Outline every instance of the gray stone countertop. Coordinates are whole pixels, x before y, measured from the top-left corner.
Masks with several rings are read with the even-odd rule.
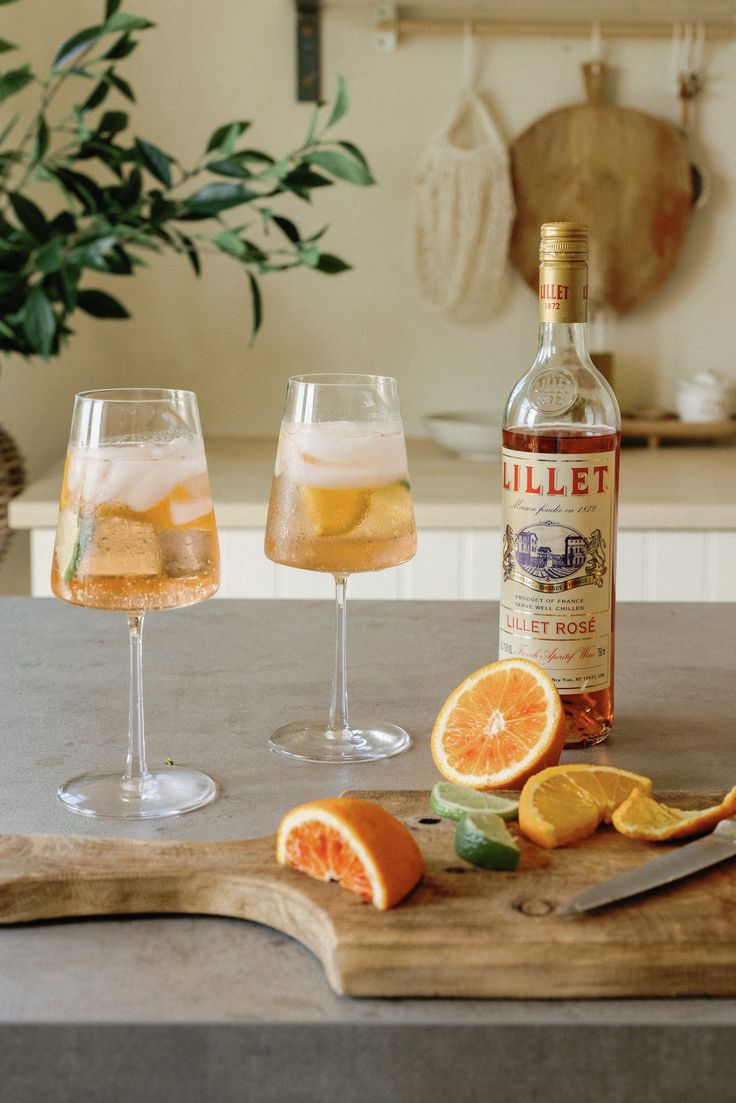
[[[0,1099],[5,1103],[66,1099],[174,1101],[282,1100],[297,1103],[394,1099],[403,1103],[486,1099],[610,1103],[693,1099],[696,1091],[731,1099],[736,1068],[736,1000],[716,999],[554,1001],[350,999],[333,994],[312,954],[284,935],[250,923],[213,917],[155,917],[57,922],[0,929]],[[415,740],[410,751],[386,762],[349,767],[293,763],[267,750],[270,730],[303,714],[319,715],[327,709],[333,649],[333,613],[329,602],[222,601],[146,618],[144,670],[149,761],[170,758],[202,767],[219,781],[222,795],[213,805],[182,817],[133,825],[73,816],[55,801],[56,786],[74,773],[123,763],[127,717],[127,635],[124,617],[68,607],[50,599],[4,598],[0,600],[0,833],[50,832],[199,840],[252,837],[273,832],[282,814],[298,801],[358,788],[429,788],[438,777],[427,747],[433,720],[446,695],[468,672],[496,657],[497,605],[465,602],[355,602],[349,610],[350,690],[354,720],[370,712],[407,727]],[[727,789],[734,781],[733,677],[736,652],[736,606],[619,605],[616,729],[606,744],[586,752],[565,752],[565,759],[620,765],[653,777],[657,788]]]

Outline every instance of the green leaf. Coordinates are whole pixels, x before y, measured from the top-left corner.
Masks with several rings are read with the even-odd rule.
[[[315,269],[326,274],[337,274],[351,269],[352,266],[336,256],[328,253],[322,253],[319,258],[318,262],[315,266]]]
[[[262,320],[262,300],[259,286],[257,281],[251,272],[247,272],[251,290],[252,312],[251,337],[252,342],[261,326]]]
[[[234,207],[260,197],[257,193],[238,184],[220,183],[214,183],[204,187],[185,200],[186,206],[189,210],[199,213],[212,214]]]
[[[143,165],[152,175],[167,187],[171,187],[172,181],[170,168],[171,158],[154,145],[136,137],[135,145]]]
[[[92,110],[99,106],[105,99],[110,91],[110,84],[105,80],[98,83],[92,91],[89,96],[80,107],[81,112]]]
[[[319,187],[332,186],[334,182],[326,177],[314,172],[306,165],[301,165],[282,179],[282,186],[306,201],[310,200],[310,190]]]
[[[239,257],[243,255],[246,250],[245,246],[236,233],[229,229],[225,229],[212,237],[212,242],[223,252]]]
[[[118,190],[118,201],[121,207],[127,209],[135,206],[138,202],[141,196],[142,188],[142,175],[138,167],[134,167],[127,178]]]
[[[263,173],[261,178],[266,179],[274,179],[279,180],[284,178],[290,173],[290,158],[283,158],[271,163],[270,167]]]
[[[76,232],[76,221],[69,211],[61,211],[53,218],[49,224],[51,231],[56,235],[68,236]]]
[[[112,15],[120,8],[122,0],[106,0],[105,9],[105,21],[109,20]]]
[[[375,181],[366,166],[354,158],[332,150],[318,150],[304,156],[304,161],[311,165],[315,165],[335,177],[360,186],[373,185]]]
[[[32,154],[29,167],[35,167],[43,158],[48,148],[49,142],[49,129],[43,114],[39,114],[34,137]]]
[[[126,98],[131,102],[135,102],[135,95],[132,88],[129,83],[115,73],[111,68],[106,75],[107,80]]]
[[[336,143],[348,152],[361,164],[370,172],[368,162],[365,156],[359,148],[349,141],[342,140]]]
[[[19,92],[35,79],[29,65],[27,64],[19,68],[12,70],[0,75],[0,102]]]
[[[201,275],[201,267],[197,250],[195,245],[191,238],[180,232],[178,234],[180,241],[189,260],[196,275]]]
[[[305,147],[313,144],[317,139],[320,114],[320,103],[315,103],[311,116],[309,128],[304,143]]]
[[[298,243],[300,239],[299,231],[293,222],[279,215],[273,215],[272,220],[282,231],[287,238],[293,243]]]
[[[121,60],[127,57],[136,49],[138,44],[136,40],[132,39],[125,33],[117,40],[103,56],[103,60]]]
[[[249,121],[243,121],[241,120],[218,127],[213,133],[210,138],[206,148],[207,153],[217,150],[227,156],[234,150],[235,143],[242,133],[251,125]]]
[[[56,72],[80,55],[87,46],[101,37],[104,32],[104,28],[100,25],[85,28],[73,35],[62,44],[54,58],[52,65],[52,71]]]
[[[126,112],[118,111],[107,111],[103,114],[94,135],[109,139],[113,137],[128,126],[129,116]]]
[[[56,331],[56,319],[49,300],[42,288],[37,286],[31,292],[27,299],[23,313],[23,328],[26,336],[34,351],[41,354],[44,359],[48,358],[51,352]]]
[[[89,314],[99,318],[111,318],[118,319],[130,317],[129,313],[123,305],[113,297],[105,292],[98,290],[83,290],[78,293],[77,302],[79,307]]]
[[[60,183],[65,191],[72,195],[80,201],[86,213],[96,213],[105,208],[105,195],[96,182],[84,174],[61,168],[48,168],[49,175]]]
[[[22,272],[0,272],[0,294],[4,293],[12,289],[22,282],[24,278]]]
[[[7,194],[16,216],[21,224],[32,236],[36,241],[43,242],[48,238],[49,230],[48,224],[42,211],[34,202],[17,192]]]
[[[219,175],[243,179],[249,179],[253,177],[253,173],[239,160],[233,157],[210,162],[206,164],[206,168],[210,171]]]
[[[307,267],[317,267],[320,257],[319,249],[317,245],[300,245],[298,252],[300,262]]]
[[[329,129],[343,117],[347,112],[349,108],[349,98],[345,79],[339,75],[337,82],[337,87],[336,94],[332,109],[325,126],[325,130]]]
[[[64,260],[62,247],[60,241],[56,238],[52,238],[38,249],[35,260],[35,268],[42,273],[47,274],[58,271],[61,267]]]
[[[14,128],[18,121],[19,115],[17,114],[12,117],[4,127],[0,133],[0,146],[2,146],[6,139]]]
[[[114,10],[112,15],[106,19],[103,29],[103,33],[129,33],[130,31],[147,29],[155,26],[155,24],[145,18]]]
[[[2,53],[14,50],[18,48],[16,45],[11,43],[4,39],[0,39],[0,53]]]
[[[86,242],[74,249],[70,255],[71,262],[80,267],[86,267],[101,271],[111,271],[110,257],[117,244],[116,236],[108,234],[99,238]]]

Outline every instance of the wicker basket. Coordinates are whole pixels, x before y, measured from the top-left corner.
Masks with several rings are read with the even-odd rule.
[[[12,437],[0,425],[0,561],[8,546],[12,533],[7,522],[8,505],[11,499],[21,491],[25,484],[25,470],[22,458]]]

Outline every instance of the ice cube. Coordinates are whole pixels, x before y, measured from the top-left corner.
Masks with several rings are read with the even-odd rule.
[[[210,497],[201,497],[196,499],[181,501],[171,501],[170,506],[171,519],[174,525],[181,526],[189,523],[210,513],[212,509],[212,501]]]
[[[194,529],[182,531],[168,529],[160,532],[159,537],[165,576],[175,578],[200,575],[213,568],[213,533],[208,530]]]
[[[148,577],[160,574],[162,566],[161,554],[154,527],[146,523],[113,516],[98,519],[95,524],[90,545],[79,566],[77,573],[78,577],[91,576],[127,576]]]

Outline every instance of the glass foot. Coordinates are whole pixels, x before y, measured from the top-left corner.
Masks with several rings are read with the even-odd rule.
[[[389,724],[379,723],[353,730],[346,735],[329,730],[324,723],[297,721],[279,728],[271,737],[269,742],[272,749],[290,757],[312,762],[353,763],[383,759],[400,753],[410,748],[411,740],[407,732],[400,727]]]
[[[58,798],[71,812],[91,817],[105,817],[134,820],[172,816],[196,809],[214,800],[217,794],[217,784],[205,773],[185,767],[172,766],[161,770],[152,771],[141,781],[127,781],[121,774],[89,773],[76,777],[65,783],[58,791]]]

